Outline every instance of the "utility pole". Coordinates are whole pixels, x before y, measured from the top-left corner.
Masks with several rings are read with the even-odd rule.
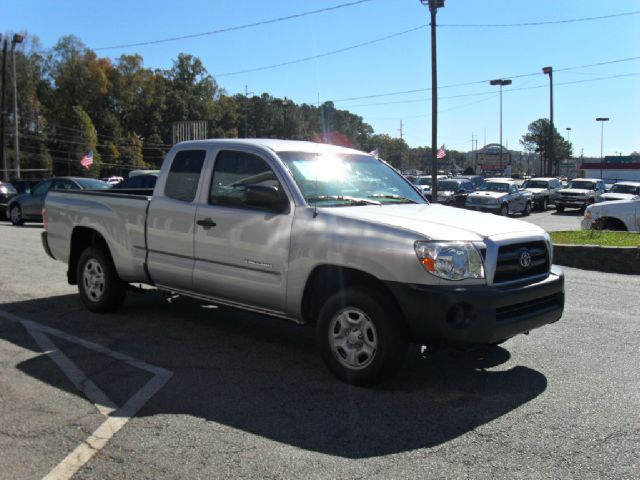
[[[432,202],[437,203],[437,175],[438,171],[437,154],[438,149],[437,140],[437,84],[436,31],[436,16],[438,8],[444,8],[444,0],[419,0],[424,5],[428,5],[430,13],[431,50],[432,93],[432,184]]]
[[[245,109],[244,134],[244,138],[248,138],[248,95],[253,94],[253,92],[248,92],[248,87],[249,86],[245,85]]]
[[[19,139],[18,134],[18,118],[17,85],[15,62],[15,45],[23,42],[24,36],[14,33],[11,46],[12,59],[13,77],[14,108],[14,169],[16,178],[20,178]]]
[[[2,76],[2,87],[0,103],[0,155],[2,155],[3,177],[5,181],[9,181],[7,160],[5,148],[5,128],[4,128],[6,112],[5,111],[5,96],[6,74],[7,41],[5,37],[2,41],[3,45]]]
[[[553,174],[554,161],[555,157],[554,152],[554,124],[553,101],[553,68],[551,66],[542,68],[544,74],[546,74],[549,76],[550,86],[550,123],[549,146],[549,152],[547,156],[547,176],[552,176]]]

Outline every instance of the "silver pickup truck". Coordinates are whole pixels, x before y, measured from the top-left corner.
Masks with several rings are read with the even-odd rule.
[[[44,250],[52,257],[68,264],[68,283],[77,284],[82,302],[93,312],[108,312],[120,307],[130,284],[137,283],[215,303],[237,307],[309,325],[316,329],[318,346],[329,369],[343,381],[361,385],[374,384],[393,375],[401,365],[410,342],[428,346],[494,344],[560,319],[564,304],[564,279],[561,270],[552,265],[552,247],[548,234],[530,223],[428,203],[408,181],[383,161],[354,149],[297,141],[229,139],[178,143],[166,156],[154,190],[135,194],[112,191],[51,191],[47,197],[44,211],[46,230],[42,236]]]

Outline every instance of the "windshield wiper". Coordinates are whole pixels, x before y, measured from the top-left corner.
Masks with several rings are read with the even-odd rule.
[[[350,196],[334,195],[321,195],[319,196],[311,197],[307,198],[307,202],[324,201],[328,200],[345,201],[352,205],[381,205],[381,203],[377,201],[364,198],[354,197]]]
[[[381,198],[399,200],[403,202],[404,203],[417,203],[417,202],[408,198],[399,195],[391,194],[373,194],[368,196],[370,198]]]

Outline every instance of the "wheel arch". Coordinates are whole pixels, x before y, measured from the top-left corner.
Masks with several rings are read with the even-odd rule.
[[[87,227],[75,227],[72,233],[67,275],[69,284],[76,285],[78,281],[77,276],[77,267],[80,256],[87,247],[95,245],[100,246],[108,256],[112,258],[110,250],[106,241],[100,233],[94,229]]]
[[[330,296],[339,291],[354,286],[360,286],[370,288],[388,299],[401,312],[396,299],[392,293],[380,279],[366,272],[357,269],[335,265],[319,265],[313,269],[306,281],[301,302],[301,312],[304,322],[315,327],[318,314],[323,304]],[[402,321],[406,326],[406,320],[402,317]]]
[[[628,231],[626,224],[620,219],[616,217],[605,216],[603,217],[598,217],[597,221],[599,229],[605,230],[622,231]]]

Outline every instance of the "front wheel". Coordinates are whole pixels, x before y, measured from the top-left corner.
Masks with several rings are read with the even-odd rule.
[[[565,207],[562,205],[556,205],[556,211],[559,212],[563,212]]]
[[[10,219],[13,225],[18,226],[22,225],[24,224],[24,220],[22,215],[21,208],[18,204],[15,204],[11,206],[10,211]]]
[[[328,298],[320,310],[317,327],[317,341],[324,361],[329,370],[341,380],[354,385],[373,385],[393,376],[401,366],[406,355],[408,344],[405,331],[400,319],[400,313],[384,295],[372,289],[358,288],[348,288],[334,294]]]
[[[546,197],[542,199],[539,206],[541,211],[546,211],[548,206],[548,200]]]
[[[126,290],[126,285],[118,276],[111,258],[103,249],[93,246],[84,250],[79,258],[77,270],[78,288],[82,302],[91,312],[103,313],[113,311],[120,307],[125,298]]]
[[[507,204],[503,204],[500,209],[499,214],[502,216],[508,216],[509,212],[508,206]]]
[[[525,216],[526,216],[530,215],[532,208],[531,202],[526,202],[524,210],[522,211],[522,215]]]

